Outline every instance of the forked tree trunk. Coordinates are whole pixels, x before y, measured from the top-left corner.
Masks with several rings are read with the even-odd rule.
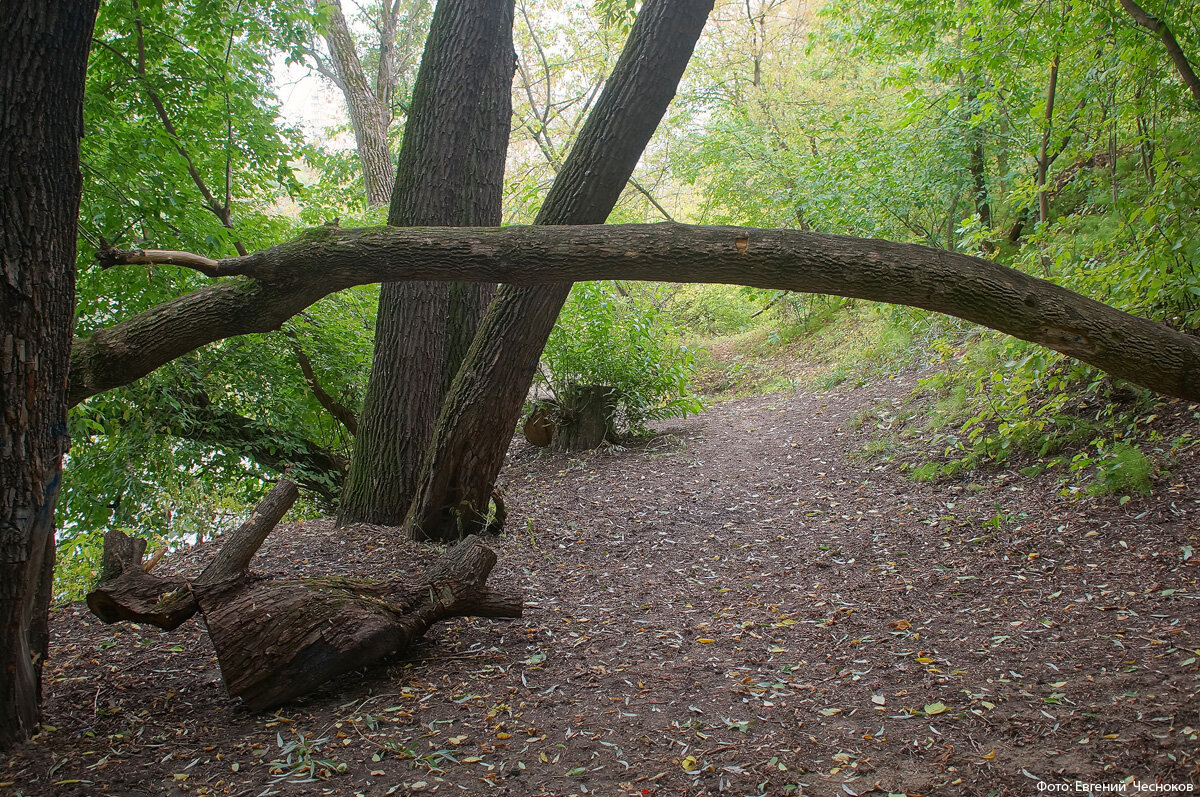
[[[388,221],[396,226],[495,225],[500,224],[503,175],[511,115],[510,93],[514,60],[511,37],[513,0],[443,0],[437,6],[414,90]],[[403,282],[383,285],[377,320],[373,364],[339,512],[339,523],[365,522],[398,525],[404,518],[416,486],[425,447],[431,436],[443,398],[495,288],[485,283]]]
[[[566,282],[527,288],[503,286],[488,311],[459,374],[445,400],[424,459],[419,485],[405,524],[414,539],[454,539],[464,531],[486,528],[489,499],[542,351],[572,284]],[[537,224],[601,224],[606,220],[673,96],[713,4],[712,0],[647,0],[639,14],[617,64],[552,187],[537,218]]]
[[[79,159],[85,69],[98,0],[4,0],[0,5],[0,157],[0,624],[0,750],[30,735],[40,719],[41,669],[48,652],[48,617],[55,554],[54,515],[61,475],[61,458],[68,445],[66,388],[74,305],[76,226],[81,187]]]
[[[100,583],[88,596],[89,608],[105,623],[128,620],[172,630],[199,611],[204,615],[229,692],[256,710],[272,708],[309,692],[334,677],[370,664],[413,644],[434,622],[456,616],[519,617],[523,609],[521,594],[492,591],[485,585],[497,557],[475,537],[464,539],[423,575],[408,581],[375,582],[338,577],[262,580],[252,576],[248,569],[252,557],[298,495],[294,482],[280,482],[257,507],[249,520],[229,536],[207,568],[195,579],[153,576],[142,564],[145,542],[113,530],[105,538],[104,567]]]
[[[391,121],[390,94],[381,97],[377,91],[387,77],[382,73],[388,66],[381,64],[376,88],[372,87],[359,59],[354,38],[344,14],[339,0],[324,0],[321,5],[328,16],[324,35],[350,118],[362,172],[369,207],[379,207],[388,203],[393,185],[394,173],[388,141],[388,132]],[[390,28],[394,37],[394,19],[385,8],[385,30]]]

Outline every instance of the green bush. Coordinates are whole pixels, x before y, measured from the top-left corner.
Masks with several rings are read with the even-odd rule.
[[[615,389],[616,409],[614,420],[617,431],[638,434],[646,432],[648,421],[668,417],[679,417],[700,411],[703,406],[691,390],[690,381],[696,369],[695,352],[678,342],[677,332],[654,304],[612,292],[603,282],[576,283],[544,350],[541,383],[559,400],[566,400],[579,385],[604,385]]]
[[[1151,493],[1152,481],[1157,472],[1155,465],[1137,446],[1119,440],[1110,447],[1101,447],[1098,455],[1094,458],[1084,453],[1076,458],[1096,465],[1095,475],[1087,490],[1089,494],[1095,496],[1126,496],[1132,493],[1145,495]]]

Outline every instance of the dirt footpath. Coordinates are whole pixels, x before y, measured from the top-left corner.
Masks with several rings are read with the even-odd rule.
[[[851,422],[866,406],[907,396],[914,383],[903,378],[844,392],[777,394],[721,403],[698,417],[670,423],[647,445],[571,456],[516,445],[502,478],[510,511],[493,584],[521,585],[529,601],[522,621],[462,621],[437,628],[407,657],[333,684],[274,715],[250,715],[224,694],[211,647],[196,620],[174,632],[101,625],[77,605],[57,612],[46,685],[48,729],[2,765],[0,787],[11,794],[200,794],[797,795],[1036,795],[1039,782],[1200,784],[1200,478],[1191,452],[1151,498],[1129,501],[1063,498],[1048,475],[1033,480],[1012,472],[975,473],[951,484],[917,485],[892,464],[857,457],[868,437]],[[254,562],[263,573],[404,573],[436,552],[392,541],[390,529],[364,526],[338,531],[320,520],[277,529]],[[169,564],[184,571],[211,554],[211,542]],[[1163,417],[1190,412],[1179,403],[1165,407]]]

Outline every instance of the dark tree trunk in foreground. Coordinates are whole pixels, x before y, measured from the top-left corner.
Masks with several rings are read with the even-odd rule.
[[[274,707],[309,692],[334,677],[368,665],[409,646],[437,621],[456,616],[519,617],[523,611],[521,594],[492,591],[485,583],[497,559],[475,536],[463,541],[420,577],[410,581],[374,582],[337,577],[261,580],[247,571],[252,557],[298,495],[295,483],[279,482],[239,529],[229,534],[215,558],[195,580],[155,577],[142,565],[145,543],[113,530],[106,536],[103,574],[97,587],[87,596],[90,609],[104,622],[123,620],[152,624],[170,631],[199,611],[204,615],[229,692],[257,711]]]
[[[486,528],[491,493],[542,351],[572,285],[568,282],[526,288],[503,286],[486,314],[461,370],[445,400],[423,462],[418,489],[405,523],[412,538],[449,539]],[[619,60],[540,210],[537,225],[602,224],[610,213],[674,94],[713,4],[712,0],[648,0],[639,14]]]
[[[79,160],[85,63],[97,7],[96,0],[5,0],[0,6],[0,144],[0,501],[0,750],[30,735],[40,719],[41,668],[48,651],[47,623],[54,565],[54,513],[61,475],[61,457],[68,446],[66,388],[73,316],[77,218],[81,187]]]
[[[206,262],[207,274],[253,276],[267,286],[278,285],[283,275],[300,282],[319,281],[339,287],[404,278],[499,281],[513,285],[584,280],[635,280],[737,284],[807,293],[829,294],[917,307],[958,317],[1058,351],[1162,394],[1200,401],[1200,337],[1176,331],[1165,324],[1134,316],[1046,281],[981,258],[919,245],[790,230],[696,226],[664,223],[648,225],[418,229],[319,230],[313,235],[242,258]],[[177,316],[173,336],[162,349],[141,350],[141,360],[125,359],[126,367],[153,370],[148,361],[176,348],[190,349],[224,336],[223,330],[196,330]],[[109,330],[103,355],[125,357],[124,341],[143,340],[143,330],[161,320],[162,311],[151,311]],[[167,262],[155,251],[111,252],[114,261]]]
[[[511,115],[511,85],[514,56],[511,39],[513,0],[443,0],[437,6],[413,94],[388,221],[396,226],[487,226],[500,224],[503,175]],[[445,394],[495,286],[411,281],[383,285],[379,307],[372,369],[339,512],[339,523],[366,522],[398,525],[404,517],[416,487],[421,461]]]

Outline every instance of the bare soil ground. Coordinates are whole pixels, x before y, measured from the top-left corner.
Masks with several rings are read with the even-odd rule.
[[[1048,475],[1031,480],[1014,472],[977,473],[952,484],[916,485],[893,465],[856,457],[868,435],[851,421],[868,406],[908,395],[912,376],[842,392],[774,394],[721,403],[699,417],[670,423],[646,445],[570,456],[516,444],[504,475],[510,530],[495,544],[501,559],[491,583],[524,587],[528,602],[524,618],[515,622],[464,621],[442,625],[402,659],[344,678],[275,714],[254,715],[226,696],[210,643],[197,619],[168,635],[151,628],[101,625],[79,604],[54,612],[52,658],[46,667],[46,729],[0,764],[0,792],[23,795],[166,794],[223,795],[405,795],[413,793],[527,795],[1036,795],[1049,783],[1131,784],[1200,785],[1200,478],[1194,449],[1150,497],[1128,501],[1063,498]],[[319,520],[280,527],[255,559],[256,570],[273,574],[403,574],[436,551],[395,541],[387,528],[365,526],[340,531]],[[1158,422],[1170,431],[1196,430],[1195,407],[1165,402]],[[168,564],[186,572],[212,555],[211,541]]]

